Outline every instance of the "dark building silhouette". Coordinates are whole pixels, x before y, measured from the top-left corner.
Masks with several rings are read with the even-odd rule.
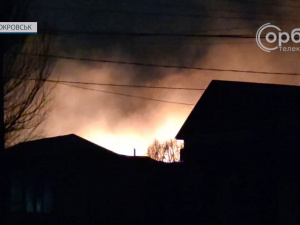
[[[166,163],[158,162],[146,157],[137,157],[121,156],[74,135],[70,135],[22,143],[8,149],[4,153],[5,169],[9,182],[5,199],[6,211],[3,215],[3,224],[217,224],[276,224],[280,225],[299,224],[300,220],[299,163],[300,137],[299,114],[300,87],[220,81],[212,81],[177,135],[177,139],[183,139],[185,143],[181,155],[182,163]]]
[[[300,106],[299,102],[300,96],[300,88],[296,86],[275,85],[224,81],[212,81],[207,89],[181,128],[176,137],[178,139],[184,139],[187,151],[182,151],[182,159],[190,161],[198,160],[197,154],[202,152],[198,150],[200,145],[211,147],[216,146],[220,147],[225,146],[234,148],[253,145],[265,145],[266,148],[268,145],[281,144],[276,148],[280,149],[281,145],[287,145],[284,149],[294,149],[299,143],[300,119]]]
[[[187,208],[184,213],[187,217],[202,224],[296,224],[300,222],[299,164],[300,160],[300,87],[292,86],[220,81],[212,81],[178,133],[176,138],[185,140],[185,149],[181,151],[181,158],[187,166],[191,179],[187,179],[188,187],[185,193],[185,204]]]
[[[4,224],[109,224],[113,223],[138,224],[161,224],[165,222],[165,217],[174,206],[178,209],[177,195],[181,194],[180,189],[179,175],[180,164],[167,164],[155,161],[147,157],[131,157],[119,155],[79,137],[75,135],[64,136],[44,139],[19,144],[5,151],[6,169],[10,179],[10,195],[7,201],[7,211]],[[172,179],[171,183],[166,181]]]

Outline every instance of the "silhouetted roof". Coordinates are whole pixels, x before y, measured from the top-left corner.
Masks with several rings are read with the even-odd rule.
[[[121,156],[115,153],[93,143],[73,134],[61,136],[42,139],[21,143],[7,149],[5,152],[7,156],[8,160],[12,160],[11,163],[17,165],[22,164],[26,167],[39,166],[48,167],[54,168],[60,165],[64,167],[71,163],[75,165],[75,166],[79,163],[83,165],[96,164],[108,165],[112,162],[118,162]]]
[[[40,166],[47,168],[81,167],[82,166],[92,168],[107,167],[127,167],[130,165],[137,166],[141,165],[145,166],[150,165],[163,166],[165,163],[155,161],[148,157],[135,157],[120,155],[73,134],[48,138],[31,141],[18,144],[9,148],[4,151],[7,160],[7,164],[16,165],[24,165],[26,168]]]
[[[71,153],[76,154],[79,150],[81,153],[85,151],[86,152],[96,152],[100,153],[104,156],[108,156],[110,157],[117,156],[117,154],[111,151],[93,143],[74,134],[69,134],[71,135],[66,135],[48,138],[41,139],[20,143],[14,146],[7,149],[9,151],[20,151],[34,152],[39,153],[43,155],[52,154],[50,155],[56,154],[60,154]]]
[[[176,139],[187,139],[195,136],[213,134],[226,135],[230,135],[233,131],[246,134],[253,133],[258,133],[265,134],[269,132],[279,132],[288,135],[293,135],[296,139],[300,129],[300,87],[283,85],[264,84],[240,82],[220,81],[213,80],[210,84],[201,98],[194,108],[177,135]]]

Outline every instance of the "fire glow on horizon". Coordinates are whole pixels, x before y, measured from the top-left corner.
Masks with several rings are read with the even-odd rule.
[[[48,119],[44,124],[45,136],[49,137],[73,133],[119,154],[132,155],[135,147],[137,155],[145,155],[148,147],[155,139],[162,140],[173,139],[194,107],[188,106],[163,103],[90,91],[58,84],[53,91],[54,108]],[[145,85],[179,87],[206,88],[212,79],[266,83],[300,85],[300,76],[262,75],[224,72],[220,73],[205,71],[173,71],[153,81],[141,83]],[[216,67],[223,68],[229,67],[245,70],[252,66],[251,60],[242,60],[244,52],[253,52],[247,56],[257,58],[255,67],[263,71],[286,71],[292,60],[297,61],[293,56],[280,58],[282,64],[270,63],[268,55],[259,49],[247,45],[242,48],[246,51],[240,51],[240,48],[231,48],[231,46],[224,46],[222,52],[220,46],[211,49],[201,63],[207,67],[214,67],[214,61],[220,62]],[[124,67],[104,67],[100,65],[93,65],[92,69],[87,65],[72,61],[61,60],[57,63],[53,73],[53,79],[58,78],[65,80],[105,83],[134,84],[142,84],[134,80],[131,69],[120,70]],[[198,91],[154,90],[116,88],[110,87],[98,87],[102,90],[114,91],[128,94],[172,101],[191,103],[197,103],[203,93]],[[274,55],[269,56],[276,62]],[[225,59],[222,54],[229,55]],[[232,62],[231,57],[237,60]]]
[[[85,132],[83,132],[81,136],[86,139],[96,144],[115,152],[119,154],[132,156],[134,153],[134,149],[136,149],[136,156],[144,156],[147,154],[147,150],[148,146],[152,144],[155,138],[156,139],[162,142],[166,140],[173,139],[176,135],[182,125],[182,119],[174,117],[168,117],[161,125],[160,127],[157,127],[153,134],[148,136],[143,136],[133,131],[119,133],[115,134],[103,131],[98,130],[90,129]]]
[[[44,126],[47,131],[47,136],[52,136],[63,135],[73,133],[85,139],[119,154],[132,156],[135,148],[137,156],[145,156],[148,148],[155,139],[162,141],[174,139],[189,114],[193,108],[193,105],[181,105],[164,103],[103,93],[85,90],[58,84],[52,93],[55,106]],[[130,83],[129,76],[126,70],[120,74],[117,67],[95,69],[90,72],[84,65],[74,62],[61,60],[56,66],[53,72],[52,79],[57,79],[64,76],[64,80],[81,80],[87,82],[110,83]],[[126,93],[138,96],[143,96],[158,99],[162,99],[172,101],[193,103],[198,101],[203,91],[192,92],[167,90],[156,90],[158,91],[139,89],[118,89],[114,88],[106,89],[102,87],[98,89]],[[163,86],[175,86],[184,85],[188,86],[189,80],[182,80],[182,74],[175,74],[167,77],[152,85]],[[72,78],[66,77],[66,74],[72,74]],[[81,74],[85,74],[87,78],[83,79]]]
[[[298,63],[299,53],[291,52],[285,54],[281,52],[267,53],[261,50],[256,43],[243,40],[229,40],[217,39],[209,45],[201,40],[187,39],[180,51],[173,53],[167,53],[159,46],[163,46],[174,49],[173,45],[167,41],[158,39],[152,49],[145,42],[138,42],[143,50],[141,58],[123,49],[112,48],[111,52],[107,55],[100,45],[91,45],[88,49],[80,48],[71,53],[86,58],[101,58],[103,55],[104,59],[131,62],[143,62],[167,65],[187,65],[200,68],[215,68],[221,71],[201,70],[175,69],[155,67],[143,67],[120,64],[112,64],[94,61],[87,61],[58,59],[52,72],[51,79],[108,84],[124,84],[136,86],[141,85],[146,86],[192,88],[205,89],[213,79],[221,80],[292,85],[300,85],[300,76],[237,72],[233,72],[229,70],[280,72],[287,73],[298,72],[300,68]],[[129,95],[175,102],[179,102],[191,104],[196,104],[203,94],[203,90],[192,91],[168,89],[156,89],[125,87],[99,86],[82,85],[81,87],[97,89],[99,92],[57,84],[53,92],[54,107],[43,128],[46,132],[44,136],[49,137],[73,133],[115,152],[124,155],[132,155],[135,148],[138,155],[145,155],[148,147],[155,139],[162,140],[174,138],[193,108],[193,105],[172,104],[131,97]],[[124,94],[123,96],[111,94],[111,91]],[[65,54],[64,50],[55,54]],[[76,45],[77,41],[71,44]],[[148,54],[147,49],[152,55]]]
[[[246,2],[231,1],[226,4],[222,1],[196,1],[191,4],[186,2],[164,2],[173,7],[163,9],[161,4],[151,4],[151,11],[148,4],[136,4],[136,2],[122,4],[118,1],[107,1],[108,5],[101,1],[92,1],[94,8],[112,7],[122,11],[128,7],[130,11],[147,12],[143,16],[127,13],[93,13],[80,7],[81,12],[71,10],[55,18],[52,10],[29,10],[27,21],[51,22],[49,26],[61,31],[63,35],[57,34],[51,54],[57,56],[50,79],[70,81],[128,85],[183,87],[205,89],[212,79],[277,84],[300,85],[300,76],[261,74],[257,71],[289,73],[300,73],[299,52],[265,52],[258,47],[254,38],[228,38],[232,36],[254,36],[261,25],[277,18],[281,29],[287,31],[299,27],[297,7],[264,7],[260,4],[250,4]],[[84,89],[57,84],[52,93],[53,109],[41,126],[44,132],[36,136],[51,137],[73,133],[86,139],[120,154],[132,155],[134,147],[139,155],[145,155],[148,147],[155,139],[163,140],[174,138],[193,108],[193,105],[177,105],[128,97],[131,95],[168,101],[196,104],[204,91],[171,90],[81,85]],[[75,7],[72,1],[67,1],[63,4],[66,9]],[[153,16],[151,12],[172,14],[175,16]],[[59,9],[62,5],[61,1],[54,0],[51,4]],[[90,6],[90,1],[79,1],[78,6]],[[199,14],[207,15],[206,19],[186,16]],[[97,36],[92,34],[108,33],[127,34]],[[45,1],[35,1],[34,5],[45,6]],[[237,70],[248,71],[256,71],[256,73],[232,72]],[[123,96],[104,93],[103,92],[119,92]],[[98,89],[100,92],[85,90],[89,88]],[[211,9],[222,5],[221,11]],[[64,35],[64,31],[71,31],[72,35]],[[133,35],[144,33],[159,35]],[[282,21],[281,18],[294,18]]]

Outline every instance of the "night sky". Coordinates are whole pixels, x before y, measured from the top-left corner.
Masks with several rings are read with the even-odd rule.
[[[300,76],[286,74],[291,73],[300,73],[299,52],[282,52],[278,50],[269,53],[262,50],[256,45],[255,36],[258,28],[267,23],[273,24],[290,33],[292,29],[300,27],[299,2],[294,0],[286,1],[260,1],[256,0],[242,1],[229,0],[195,1],[170,0],[158,1],[123,1],[119,0],[105,1],[86,0],[68,1],[37,1],[31,0],[28,9],[27,21],[38,22],[38,32],[55,33],[55,43],[52,49],[51,55],[81,59],[56,58],[56,62],[50,78],[68,81],[133,85],[138,86],[175,87],[205,89],[212,79],[295,85],[300,85]],[[184,90],[85,85],[73,84],[72,87],[58,83],[52,92],[53,108],[48,118],[42,125],[46,137],[73,133],[121,154],[132,155],[135,147],[138,155],[144,155],[149,144],[156,138],[160,139],[173,138],[203,93],[203,90]],[[300,44],[289,43],[284,46],[300,46]],[[275,76],[272,72],[284,74]],[[167,102],[153,101],[153,99],[166,101]],[[256,73],[264,71],[270,73]],[[238,70],[239,72],[227,71]],[[144,99],[136,97],[151,98]]]

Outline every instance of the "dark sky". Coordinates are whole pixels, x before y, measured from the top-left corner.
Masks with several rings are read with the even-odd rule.
[[[93,0],[67,1],[40,1],[30,0],[28,21],[38,22],[39,31],[46,30],[50,33],[56,32],[56,41],[52,54],[78,58],[107,60],[147,64],[176,66],[177,68],[166,68],[128,65],[90,61],[58,59],[51,78],[73,81],[141,85],[205,88],[212,79],[300,85],[300,76],[241,73],[219,71],[189,70],[179,67],[194,67],[232,70],[300,73],[299,52],[284,52],[276,51],[267,53],[258,48],[255,39],[256,30],[264,24],[269,22],[288,32],[300,26],[299,3],[294,0],[286,1],[230,0],[196,1],[171,0],[159,1],[97,1]],[[74,133],[123,154],[132,154],[133,145],[137,148],[139,154],[143,155],[148,144],[155,138],[173,138],[194,106],[158,102],[80,89],[63,85],[57,85],[53,92],[54,108],[43,126],[46,137],[70,133]],[[165,90],[132,88],[83,86],[106,91],[184,103],[196,103],[203,92],[199,91]],[[241,35],[253,38],[230,38],[225,35]]]

